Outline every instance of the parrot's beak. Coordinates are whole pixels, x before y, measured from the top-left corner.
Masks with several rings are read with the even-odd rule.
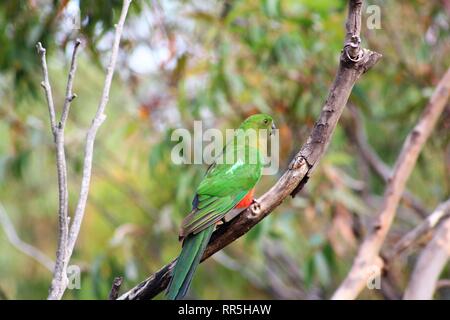
[[[272,125],[271,129],[272,129],[270,133],[270,135],[274,134],[274,133],[276,129],[276,127],[274,123],[272,123]]]

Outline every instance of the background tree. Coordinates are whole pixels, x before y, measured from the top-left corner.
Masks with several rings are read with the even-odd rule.
[[[305,141],[321,109],[338,64],[337,53],[341,50],[346,12],[346,1],[275,0],[253,1],[134,1],[125,28],[118,61],[118,75],[112,85],[108,117],[98,135],[90,194],[84,222],[72,262],[82,268],[81,290],[67,290],[65,298],[107,298],[114,276],[124,275],[123,291],[128,289],[176,256],[180,246],[175,237],[180,221],[189,210],[193,185],[197,184],[204,171],[202,165],[176,166],[170,160],[170,133],[174,128],[183,127],[190,129],[194,120],[201,119],[211,127],[234,127],[247,115],[257,111],[268,112],[275,116],[281,135],[281,167],[286,167],[293,155]],[[344,111],[327,153],[302,192],[281,206],[243,238],[206,261],[196,276],[191,293],[193,298],[329,298],[348,273],[357,249],[381,201],[386,177],[381,171],[393,166],[406,136],[416,123],[434,88],[450,64],[450,7],[448,1],[369,2],[381,7],[381,29],[366,29],[364,8],[362,35],[366,46],[383,54],[383,60],[356,85],[350,100],[354,112]],[[0,119],[0,201],[19,239],[53,260],[57,238],[57,188],[52,137],[48,130],[48,116],[44,97],[40,91],[40,59],[36,56],[35,45],[38,40],[46,47],[55,101],[64,101],[67,72],[74,38],[80,37],[83,42],[73,89],[82,99],[74,100],[66,129],[69,187],[69,210],[73,213],[78,191],[84,138],[102,89],[105,66],[112,41],[112,27],[118,16],[122,1],[56,1],[20,0],[0,3]],[[386,238],[385,246],[390,249],[405,234],[416,226],[450,195],[450,111],[447,105],[418,160],[407,185],[407,196],[402,198],[394,223]],[[46,268],[13,247],[8,233],[0,232],[0,292],[8,298],[45,298],[52,275]],[[364,290],[361,298],[398,298],[403,293],[423,242],[422,238],[395,259],[383,277],[383,290]],[[80,8],[80,31],[63,27],[72,8]],[[257,193],[264,193],[279,177],[265,177]],[[435,298],[449,298],[446,286],[439,286]],[[441,275],[441,280],[450,277],[448,268]]]

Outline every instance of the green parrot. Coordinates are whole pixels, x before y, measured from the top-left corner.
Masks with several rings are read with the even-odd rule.
[[[267,144],[267,134],[260,134],[262,129],[270,134],[275,128],[272,117],[265,114],[257,114],[249,117],[242,123],[232,139],[224,148],[222,153],[208,169],[203,179],[197,189],[192,204],[192,210],[183,221],[180,229],[179,240],[183,242],[182,250],[176,262],[166,294],[167,298],[173,300],[183,298],[187,292],[196,269],[201,259],[216,225],[224,221],[229,221],[253,202],[254,188],[262,175],[263,163],[263,151]],[[222,161],[217,161],[220,156]]]

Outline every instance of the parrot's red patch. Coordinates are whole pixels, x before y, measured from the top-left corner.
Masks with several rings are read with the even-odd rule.
[[[255,188],[251,189],[245,197],[237,204],[235,208],[239,208],[238,209],[242,208],[246,208],[252,204],[254,198],[254,194]]]

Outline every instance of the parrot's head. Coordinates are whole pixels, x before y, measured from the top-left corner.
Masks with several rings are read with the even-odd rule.
[[[240,129],[244,130],[252,129],[257,131],[262,130],[267,130],[267,132],[271,134],[276,128],[273,119],[270,115],[264,114],[256,114],[249,117],[241,124]]]
[[[236,133],[236,136],[239,142],[239,137],[244,137],[244,142],[253,147],[257,149],[264,154],[267,154],[268,141],[269,135],[273,134],[276,128],[274,124],[273,118],[269,115],[265,114],[256,114],[247,118],[240,126]]]

